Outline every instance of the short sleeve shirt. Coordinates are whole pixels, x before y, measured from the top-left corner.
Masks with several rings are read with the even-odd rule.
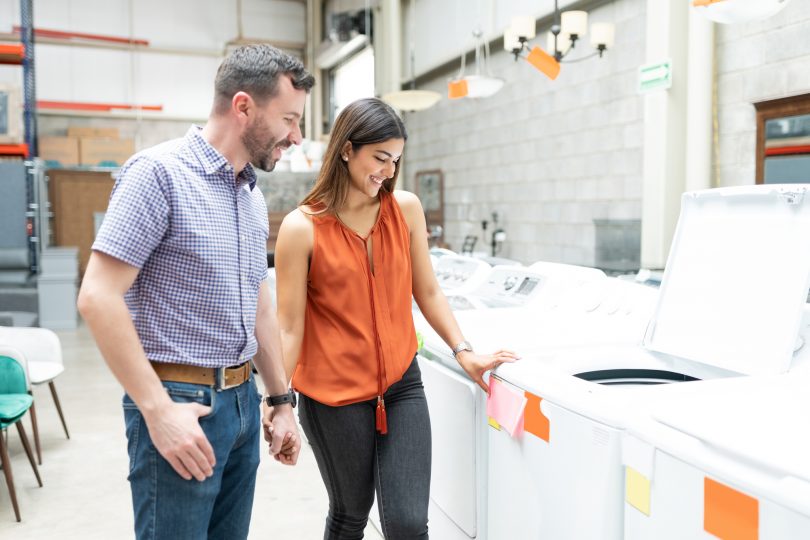
[[[122,168],[117,178],[104,219],[92,248],[141,269],[125,298],[147,357],[153,361],[216,367],[225,367],[246,361],[256,353],[255,324],[259,286],[267,274],[266,244],[269,234],[268,215],[264,197],[256,186],[256,174],[249,163],[236,177],[228,161],[202,137],[200,128],[193,126],[183,138],[165,143],[136,154]]]

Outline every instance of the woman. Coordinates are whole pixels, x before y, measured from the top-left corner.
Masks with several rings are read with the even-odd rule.
[[[286,216],[280,228],[276,249],[278,308],[284,360],[294,389],[300,393],[300,421],[314,452],[330,501],[324,538],[362,538],[376,488],[384,534],[389,539],[426,538],[430,477],[430,421],[419,369],[415,356],[417,345],[411,310],[412,296],[429,323],[452,349],[465,372],[485,390],[482,374],[502,362],[512,362],[515,354],[505,351],[485,356],[475,354],[463,337],[433,273],[429,257],[424,214],[417,196],[403,191],[394,192],[407,131],[394,110],[378,99],[362,99],[347,106],[336,119],[317,183],[295,211]]]

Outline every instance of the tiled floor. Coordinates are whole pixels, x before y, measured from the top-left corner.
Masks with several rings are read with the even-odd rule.
[[[126,479],[127,459],[120,401],[122,390],[105,365],[87,329],[83,327],[76,331],[59,333],[63,347],[66,370],[56,382],[72,439],[66,440],[48,389],[36,387],[34,393],[37,406],[43,452],[43,465],[39,468],[45,487],[38,488],[15,428],[9,432],[9,445],[22,522],[15,521],[5,481],[0,474],[0,538],[19,540],[51,538],[92,540],[107,540],[133,537],[129,487]],[[306,444],[296,467],[284,467],[268,456],[263,444],[263,459],[259,467],[250,538],[261,539],[277,538],[304,539],[321,539],[328,500],[312,454]],[[365,538],[380,539],[380,535],[369,524]],[[30,420],[26,417],[24,421],[31,440]]]

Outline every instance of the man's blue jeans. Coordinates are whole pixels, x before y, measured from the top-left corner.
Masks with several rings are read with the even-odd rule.
[[[212,407],[212,413],[200,418],[200,424],[215,452],[216,462],[213,476],[202,482],[182,479],[154,447],[143,417],[129,396],[125,394],[123,401],[130,464],[129,479],[131,487],[135,520],[136,539],[228,539],[247,539],[252,507],[257,467],[259,463],[260,397],[252,377],[251,380],[235,388],[219,391],[204,385],[169,382],[162,383],[175,402],[195,402]]]

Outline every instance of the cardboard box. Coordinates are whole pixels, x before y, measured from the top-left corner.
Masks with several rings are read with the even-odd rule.
[[[83,127],[85,126],[69,126],[67,133],[69,137],[76,137],[81,138],[85,137],[96,138],[108,138],[119,139],[119,132],[117,128]]]
[[[92,138],[84,137],[79,140],[80,160],[80,164],[86,166],[118,166],[123,165],[126,160],[133,155],[135,151],[133,139],[124,139]]]
[[[79,164],[79,139],[71,137],[42,137],[38,138],[39,157],[47,162],[52,162],[52,164],[63,166],[74,166]]]

